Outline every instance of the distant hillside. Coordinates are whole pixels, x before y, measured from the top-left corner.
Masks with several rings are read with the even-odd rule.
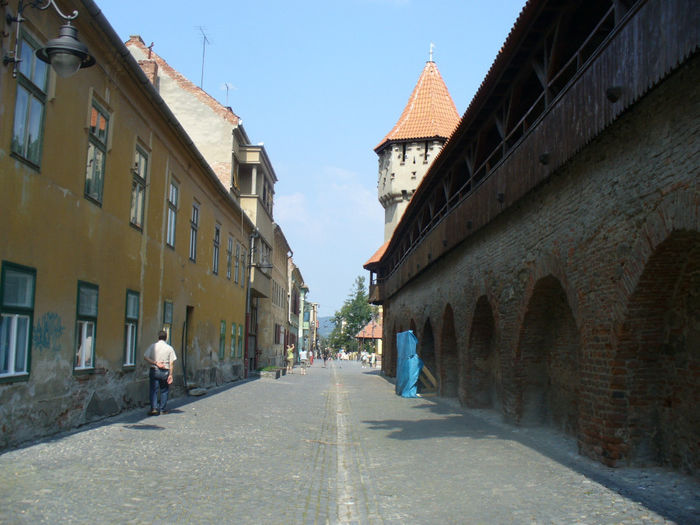
[[[334,327],[333,317],[319,317],[319,326],[318,333],[321,337],[326,338],[330,335]]]

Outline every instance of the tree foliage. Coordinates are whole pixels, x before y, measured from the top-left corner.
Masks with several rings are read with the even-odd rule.
[[[376,315],[376,308],[369,304],[364,276],[358,276],[352,289],[340,310],[335,312],[333,321],[334,327],[328,338],[328,345],[334,350],[340,350],[342,347],[347,352],[353,352],[358,350],[358,343],[354,336]]]

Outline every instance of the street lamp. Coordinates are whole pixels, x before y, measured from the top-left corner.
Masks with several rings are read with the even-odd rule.
[[[95,64],[95,58],[89,54],[87,46],[78,40],[76,28],[69,23],[79,15],[77,9],[70,15],[63,14],[53,0],[47,0],[43,6],[40,0],[30,0],[26,5],[24,0],[19,0],[17,17],[7,14],[6,19],[8,24],[17,23],[15,46],[11,55],[6,54],[3,58],[3,65],[13,64],[13,78],[16,78],[17,70],[17,65],[21,60],[18,56],[18,48],[20,40],[20,24],[26,20],[23,15],[25,7],[30,7],[45,11],[49,6],[53,7],[60,17],[67,21],[59,30],[59,36],[48,41],[46,46],[37,50],[36,55],[39,59],[50,64],[61,78],[66,78],[72,76],[80,69],[90,67]]]
[[[248,371],[250,367],[249,358],[249,337],[251,321],[251,292],[253,276],[252,268],[266,269],[270,269],[274,266],[268,262],[260,264],[254,262],[255,240],[261,236],[257,228],[250,234],[249,244],[248,265],[247,263],[248,274],[247,285],[245,319],[245,337],[244,346],[245,350],[244,359],[244,377],[248,377]]]

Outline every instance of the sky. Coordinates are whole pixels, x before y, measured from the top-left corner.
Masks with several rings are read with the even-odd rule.
[[[373,150],[396,123],[428,59],[431,42],[434,46],[433,57],[459,112],[463,114],[493,62],[526,0],[210,0],[199,2],[176,0],[95,0],[123,42],[136,34],[170,65],[240,116],[251,142],[264,144],[278,179],[275,189],[274,220],[281,226],[309,291],[308,300],[319,304],[319,316],[333,316],[353,290],[357,276],[370,277],[362,266],[383,243],[384,212],[377,198],[378,158]]]

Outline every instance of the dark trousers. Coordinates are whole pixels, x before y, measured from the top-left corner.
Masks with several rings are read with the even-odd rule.
[[[150,401],[151,409],[155,411],[162,411],[166,409],[169,391],[169,385],[167,381],[169,374],[169,370],[156,368],[151,368],[149,371],[149,379]],[[158,405],[158,392],[160,389],[160,405]]]

